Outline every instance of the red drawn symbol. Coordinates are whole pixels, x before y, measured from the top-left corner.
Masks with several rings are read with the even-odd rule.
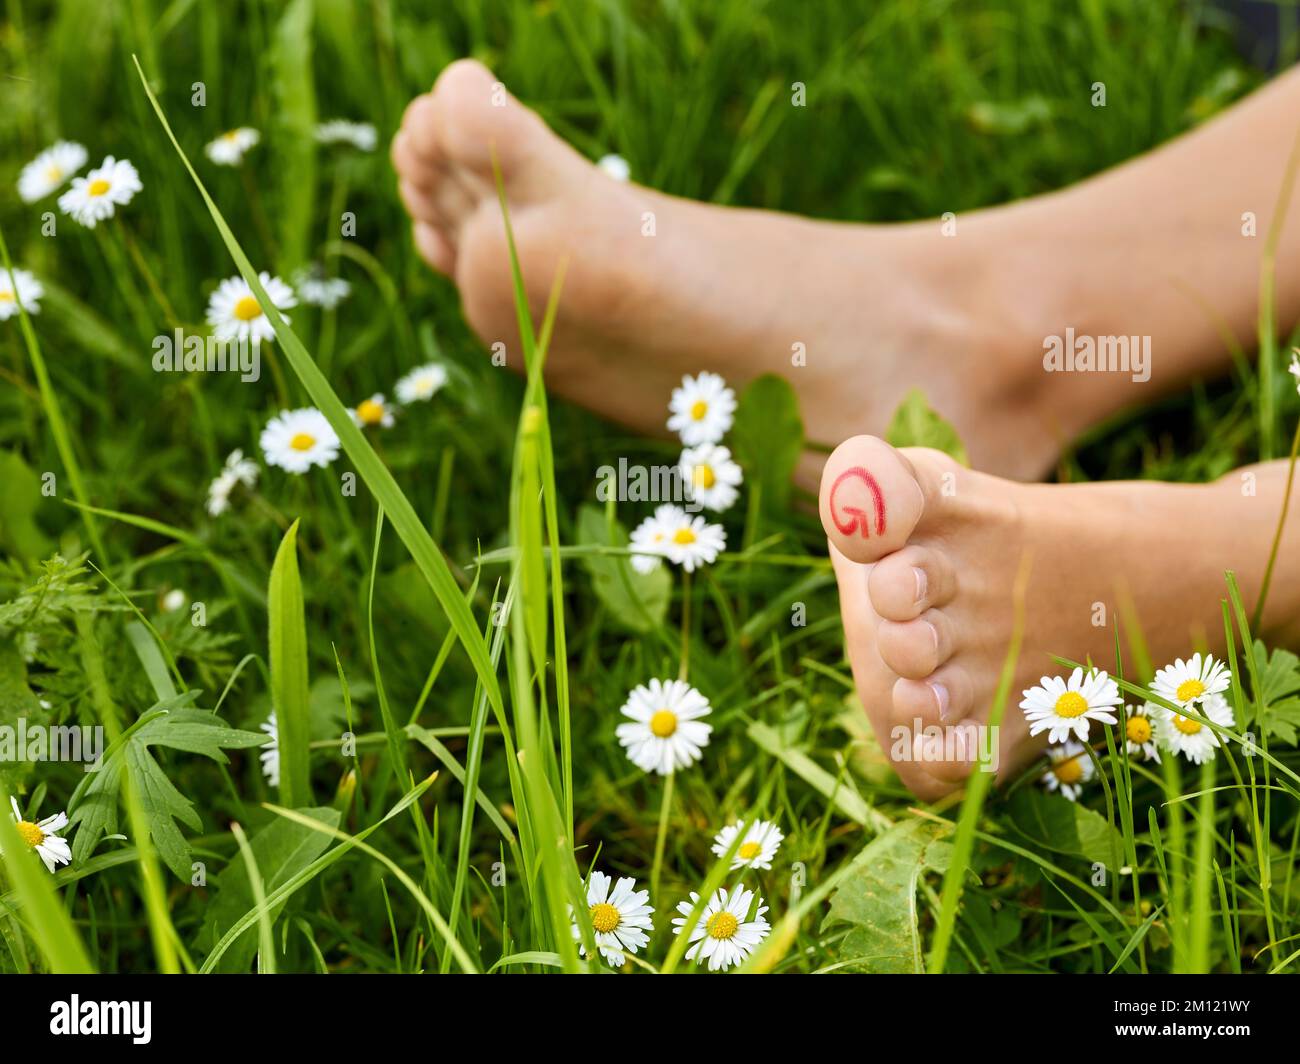
[[[853,467],[841,473],[832,486],[829,505],[832,518],[837,528],[842,534],[849,535],[858,530],[863,538],[869,538],[870,523],[867,512],[859,507],[843,505],[836,511],[836,494],[845,480],[852,479],[862,480],[871,493],[874,505],[877,536],[884,533],[886,522],[886,513],[883,495],[876,481],[864,467]]]

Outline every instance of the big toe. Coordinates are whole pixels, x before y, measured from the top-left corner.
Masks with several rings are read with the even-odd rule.
[[[863,435],[850,438],[838,446],[827,461],[822,476],[819,500],[821,519],[829,539],[847,559],[860,563],[870,563],[902,548],[919,524],[926,509],[927,490],[915,468],[901,452],[876,437]]]

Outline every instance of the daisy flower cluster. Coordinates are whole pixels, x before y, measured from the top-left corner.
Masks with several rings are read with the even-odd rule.
[[[678,433],[684,445],[677,466],[687,500],[702,508],[719,513],[729,509],[738,499],[743,476],[729,449],[720,442],[732,425],[737,399],[721,376],[706,371],[695,377],[683,376],[681,387],[675,388],[670,398],[668,428]],[[668,502],[657,507],[653,515],[643,520],[630,536],[633,568],[643,573],[655,570],[664,558],[690,572],[701,565],[711,564],[725,548],[726,538],[722,525],[708,522],[703,516],[690,514],[682,507]]]
[[[1155,697],[1188,711],[1185,715],[1154,701],[1125,706],[1116,684],[1104,671],[1075,668],[1068,679],[1044,676],[1039,685],[1024,691],[1020,705],[1030,726],[1030,735],[1048,732],[1050,763],[1041,780],[1047,788],[1075,801],[1095,773],[1095,765],[1084,744],[1088,743],[1091,724],[1116,724],[1119,710],[1124,713],[1124,740],[1128,755],[1159,763],[1162,751],[1181,754],[1198,766],[1212,759],[1222,740],[1203,720],[1227,729],[1235,725],[1234,713],[1224,694],[1231,682],[1231,670],[1211,656],[1197,653],[1187,660],[1179,659],[1157,672],[1150,687]]]

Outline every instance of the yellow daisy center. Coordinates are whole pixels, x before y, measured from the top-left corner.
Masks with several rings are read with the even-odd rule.
[[[4,290],[0,290],[0,302],[16,302],[15,297],[12,292]]]
[[[1152,734],[1151,724],[1144,716],[1134,715],[1128,719],[1126,727],[1127,738],[1134,743],[1141,744],[1148,742]]]
[[[47,179],[53,182],[60,182],[63,178],[63,169],[54,163],[47,167],[46,173]]]
[[[701,488],[706,490],[712,488],[716,482],[716,478],[711,466],[705,465],[697,465],[693,471],[693,483],[695,488]]]
[[[611,933],[618,927],[621,921],[621,915],[616,907],[608,903],[598,903],[590,907],[589,914],[594,930],[599,933]]]
[[[1196,735],[1202,728],[1202,724],[1195,720],[1179,715],[1174,715],[1173,722],[1178,731],[1185,735]]]
[[[242,321],[251,321],[261,316],[262,312],[260,305],[256,299],[250,295],[242,297],[236,304],[233,311],[235,317]]]
[[[692,419],[698,421],[703,419],[706,415],[708,411],[708,405],[706,401],[702,400],[697,400],[690,409],[690,415]]]
[[[88,194],[93,197],[97,197],[102,196],[110,190],[110,183],[102,178],[94,180],[90,183],[87,189]]]
[[[222,139],[229,142],[236,142],[239,138],[239,132],[237,129],[229,131],[223,135]]]
[[[44,841],[45,836],[39,826],[33,823],[25,821],[18,821],[17,828],[19,835],[28,846],[34,849]]]
[[[721,911],[712,915],[707,922],[706,931],[709,936],[718,940],[724,940],[729,939],[735,935],[739,926],[737,918],[728,911]]]
[[[1052,772],[1061,784],[1068,785],[1077,783],[1082,779],[1083,771],[1079,758],[1076,756],[1056,762],[1052,767]]]
[[[1176,700],[1184,703],[1199,697],[1205,693],[1207,687],[1198,679],[1194,678],[1186,680],[1180,684],[1176,691]]]
[[[660,738],[667,738],[674,734],[677,729],[678,723],[677,716],[668,709],[660,709],[650,718],[649,726],[652,734]]]
[[[383,421],[385,414],[384,406],[376,401],[367,399],[359,404],[357,408],[357,415],[362,422],[367,425],[374,425],[379,424]]]
[[[288,445],[295,450],[304,452],[310,450],[316,443],[315,437],[308,433],[300,433],[294,435]]]
[[[1076,718],[1086,713],[1088,709],[1088,704],[1085,698],[1076,691],[1067,691],[1058,697],[1054,709],[1057,716],[1065,718]]]
[[[679,529],[674,533],[673,538],[674,542],[680,545],[689,545],[695,542],[697,538],[693,530],[688,527],[684,527]]]
[[[738,856],[744,860],[751,860],[761,853],[761,846],[758,842],[750,841],[743,844],[738,851]]]

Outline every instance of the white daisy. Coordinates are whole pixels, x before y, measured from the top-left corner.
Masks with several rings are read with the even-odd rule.
[[[76,142],[58,141],[24,166],[20,174],[17,187],[21,199],[29,204],[47,196],[56,190],[85,165],[88,156],[85,148]]]
[[[241,483],[250,488],[256,485],[260,470],[256,463],[243,457],[242,450],[236,449],[230,453],[221,472],[211,483],[208,493],[207,509],[210,515],[218,516],[229,508],[229,497],[234,488]]]
[[[269,738],[262,748],[259,757],[264,775],[271,786],[278,787],[280,783],[280,754],[278,746],[278,726],[274,713],[264,722],[258,728],[268,734]]]
[[[629,548],[635,552],[631,557],[631,564],[638,573],[649,573],[658,568],[665,553],[665,545],[669,534],[667,529],[668,521],[674,521],[679,508],[671,504],[663,504],[657,508],[655,514],[644,519],[631,534]]]
[[[1112,709],[1123,702],[1115,683],[1104,671],[1094,670],[1085,677],[1082,668],[1075,668],[1067,682],[1059,677],[1041,677],[1041,685],[1023,691],[1024,698],[1020,704],[1030,725],[1030,736],[1047,730],[1049,743],[1063,742],[1072,732],[1080,742],[1087,741],[1091,720],[1109,724],[1117,723]]]
[[[1300,393],[1300,351],[1293,350],[1290,364],[1287,371],[1295,377],[1297,390]]]
[[[1207,696],[1220,694],[1228,689],[1232,676],[1226,665],[1198,652],[1185,662],[1182,658],[1157,671],[1151,686],[1152,690],[1161,697],[1180,706],[1186,707]]]
[[[405,406],[417,401],[428,401],[449,381],[447,371],[441,364],[429,363],[411,371],[396,382],[395,389],[398,400]]]
[[[647,685],[638,685],[630,694],[620,712],[632,722],[617,725],[616,735],[631,761],[643,770],[665,775],[687,767],[702,757],[702,748],[708,745],[712,726],[698,719],[711,714],[711,706],[705,697],[684,681],[651,679]]]
[[[90,171],[87,176],[74,178],[71,187],[59,197],[57,202],[60,209],[88,228],[94,228],[98,222],[112,217],[118,206],[125,206],[143,187],[136,169],[129,161],[107,156],[100,167]]]
[[[1095,767],[1082,744],[1068,739],[1064,744],[1049,748],[1048,753],[1051,764],[1041,780],[1049,791],[1059,791],[1061,795],[1074,802],[1083,790],[1083,784],[1091,780],[1095,772]]]
[[[599,168],[615,180],[626,183],[630,177],[630,164],[622,156],[615,154],[607,154],[596,162]]]
[[[649,943],[648,932],[653,929],[651,915],[655,910],[647,904],[649,891],[634,891],[635,881],[632,877],[622,877],[611,887],[611,877],[594,870],[587,885],[587,901],[597,949],[611,966],[620,967],[626,962],[624,951],[634,954]],[[574,915],[572,930],[575,940],[581,940],[581,933]],[[585,946],[580,945],[580,952],[586,956]]]
[[[784,837],[782,833],[773,822],[758,820],[749,826],[737,823],[725,827],[715,836],[712,852],[719,857],[725,855],[743,828],[744,834],[743,840],[733,856],[731,867],[733,870],[745,867],[769,869]]]
[[[1155,736],[1155,723],[1161,714],[1161,707],[1149,701],[1140,706],[1134,705],[1126,706],[1126,745],[1128,754],[1135,756],[1140,753],[1144,756],[1145,760],[1159,762],[1160,755]]]
[[[212,327],[217,340],[228,343],[233,341],[259,347],[262,341],[274,339],[274,329],[251,288],[240,275],[222,280],[210,297],[205,318]],[[298,305],[291,288],[279,278],[261,270],[259,280],[268,297],[287,323],[290,319],[283,311]]]
[[[11,796],[11,805],[18,833],[27,846],[35,851],[52,874],[58,865],[71,863],[71,850],[66,840],[55,834],[67,827],[69,820],[65,811],[36,822],[25,821],[15,798]]]
[[[709,971],[723,970],[743,962],[770,932],[770,926],[764,915],[767,909],[761,897],[751,920],[749,913],[755,899],[755,892],[737,886],[729,893],[726,888],[720,888],[708,901],[701,916],[690,931],[689,941],[695,943],[685,953],[687,960],[695,960],[698,956],[707,959]],[[689,901],[682,901],[676,909],[683,915],[673,918],[675,934],[681,934],[699,897],[698,893],[692,891]]]
[[[338,437],[323,414],[315,408],[302,408],[291,411],[283,411],[270,420],[261,434],[260,443],[267,464],[280,467],[291,473],[303,474],[313,465],[325,467],[338,456],[340,445]]]
[[[1189,760],[1198,765],[1214,758],[1221,740],[1215,731],[1198,720],[1172,712],[1162,707],[1152,707],[1158,713],[1157,726],[1160,743],[1168,750],[1185,755]],[[1234,712],[1226,699],[1220,694],[1205,695],[1191,710],[1195,713],[1222,727],[1231,728],[1235,726]]]
[[[326,277],[318,268],[300,271],[295,278],[295,286],[299,295],[304,303],[328,309],[333,309],[350,295],[351,287],[349,281],[336,277]]]
[[[708,523],[701,515],[693,517],[680,508],[669,504],[658,508],[657,514],[665,532],[663,550],[666,557],[689,572],[700,566],[713,563],[726,546],[725,531],[721,525]]]
[[[708,443],[682,451],[679,461],[679,470],[684,482],[684,489],[688,497],[707,509],[719,512],[729,509],[738,497],[738,488],[744,478],[740,466],[733,460],[727,447]]]
[[[385,397],[382,393],[376,393],[368,399],[364,400],[349,412],[355,424],[359,427],[376,427],[389,428],[393,426],[395,420],[392,410]]]
[[[718,442],[731,427],[736,406],[735,396],[722,377],[710,372],[702,372],[697,377],[683,376],[681,385],[672,392],[669,407],[671,415],[667,423],[668,429],[679,433],[682,442],[689,447]]]
[[[373,125],[366,123],[358,123],[340,119],[334,119],[316,125],[316,141],[326,144],[346,143],[363,151],[373,151],[377,144],[377,131]]]
[[[39,300],[44,294],[43,286],[30,271],[14,268],[11,275],[9,271],[0,268],[0,322],[20,313],[19,304],[30,314],[40,313]]]
[[[165,594],[161,601],[161,607],[166,612],[176,612],[184,608],[187,603],[187,597],[184,591],[180,589],[172,589]]]
[[[206,145],[204,150],[209,159],[218,165],[235,166],[241,163],[245,154],[260,142],[259,130],[249,127],[240,127],[228,131]]]

